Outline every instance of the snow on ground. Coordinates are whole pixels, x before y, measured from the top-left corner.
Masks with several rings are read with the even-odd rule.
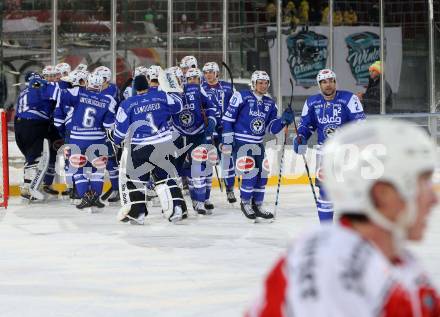
[[[249,301],[253,299],[264,275],[291,240],[305,230],[318,224],[309,186],[282,186],[277,220],[271,224],[254,224],[247,221],[238,208],[231,208],[217,188],[213,193],[213,200],[217,208],[212,216],[199,217],[192,215],[185,223],[174,225],[166,222],[155,207],[150,214],[145,226],[132,226],[116,222],[117,207],[108,207],[100,214],[89,214],[78,211],[66,201],[54,201],[44,204],[25,204],[18,199],[12,199],[10,208],[6,212],[0,211],[0,313],[1,317],[70,316],[131,316],[241,316]],[[438,211],[433,215],[427,238],[423,245],[414,247],[436,283],[440,286],[440,252],[437,246],[440,239],[440,217]],[[266,199],[268,207],[272,208],[275,200],[275,188],[269,188]]]

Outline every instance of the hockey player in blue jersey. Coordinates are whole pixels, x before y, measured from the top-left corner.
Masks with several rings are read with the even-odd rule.
[[[79,196],[82,200],[77,206],[78,209],[93,207],[101,208],[105,206],[100,200],[100,196],[102,192],[104,177],[104,173],[107,162],[108,152],[105,144],[106,136],[105,129],[113,126],[115,118],[115,113],[116,101],[110,96],[102,93],[102,89],[104,82],[103,77],[95,73],[88,76],[86,88],[82,87],[76,87],[68,90],[60,96],[59,104],[68,107],[72,107],[73,111],[71,117],[69,143],[71,150],[69,161],[69,167],[73,172],[75,185]]]
[[[146,196],[147,186],[152,178],[154,182],[156,191],[159,198],[164,216],[171,222],[179,221],[186,217],[186,207],[182,193],[176,182],[177,174],[169,158],[175,151],[172,141],[172,133],[169,122],[172,115],[182,111],[182,101],[177,95],[173,96],[159,89],[158,78],[159,74],[158,67],[151,66],[148,73],[149,84],[143,76],[139,76],[134,79],[134,86],[138,94],[122,102],[119,108],[116,118],[116,123],[113,136],[115,144],[121,144],[125,139],[125,145],[121,160],[121,169],[120,182],[122,207],[118,215],[118,220],[132,224],[143,224],[148,214]]]
[[[24,176],[24,183],[21,194],[25,198],[43,200],[44,196],[40,189],[44,176],[47,171],[49,162],[49,144],[46,140],[47,145],[44,147],[44,139],[49,140],[49,128],[53,111],[53,105],[57,97],[57,89],[52,90],[52,95],[46,94],[44,87],[46,83],[38,73],[30,72],[25,75],[26,87],[20,92],[16,105],[15,128],[15,137],[18,147],[25,157]]]
[[[319,197],[317,201],[318,214],[321,222],[332,221],[333,217],[333,207],[327,196],[325,191],[321,184],[320,178],[321,174],[320,167],[320,152],[319,148],[332,133],[341,126],[349,122],[365,119],[362,105],[357,96],[350,92],[336,89],[336,75],[331,69],[322,69],[317,76],[317,82],[320,89],[321,93],[308,97],[304,104],[298,129],[298,134],[294,141],[294,151],[299,154],[305,154],[307,147],[307,142],[315,130],[317,133],[318,141],[317,158],[316,185],[319,189]]]
[[[121,99],[125,100],[132,96],[137,94],[135,89],[133,87],[134,84],[133,79],[138,76],[141,75],[147,77],[147,74],[148,68],[144,66],[137,66],[133,72],[133,76],[131,79],[131,83],[123,89],[123,95],[122,93],[123,98]]]
[[[251,75],[252,90],[234,93],[226,110],[223,115],[223,129],[221,150],[224,154],[233,153],[236,171],[242,175],[242,182],[240,190],[241,204],[241,209],[246,217],[257,221],[266,220],[272,221],[274,215],[263,208],[263,203],[269,165],[265,153],[263,140],[266,133],[276,134],[280,132],[283,127],[293,122],[293,114],[291,109],[286,109],[280,118],[277,117],[277,106],[273,100],[266,95],[270,84],[270,78],[265,71],[256,71]]]
[[[101,199],[105,201],[106,200],[112,203],[118,202],[120,200],[119,189],[119,183],[118,179],[119,175],[118,158],[120,155],[120,153],[116,153],[114,148],[112,147],[111,143],[108,139],[106,143],[108,150],[109,155],[108,158],[107,169],[109,176],[111,186],[107,192],[102,195]],[[92,72],[98,74],[104,78],[104,83],[102,91],[103,94],[112,96],[115,100],[117,104],[115,110],[116,112],[120,103],[120,92],[118,88],[115,84],[111,83],[112,73],[108,67],[104,66],[99,66]]]
[[[55,102],[53,96],[55,92],[59,92],[60,90],[70,88],[71,86],[67,76],[62,77],[62,75],[67,73],[70,69],[70,65],[66,63],[60,63],[55,66],[49,65],[45,66],[42,71],[44,78],[44,82],[37,78],[32,81],[39,81],[39,87],[38,92],[42,99],[51,100],[53,110],[55,107]],[[54,119],[50,117],[51,123],[48,128],[49,153],[50,153],[49,165],[44,177],[43,192],[53,195],[59,195],[58,191],[54,190],[51,186],[54,180],[55,174],[55,165],[57,157],[57,151],[63,143],[62,137],[59,134],[52,121]],[[35,83],[31,83],[30,87],[33,87]]]
[[[216,111],[216,107],[200,85],[200,79],[202,75],[198,68],[191,68],[186,73],[186,82],[182,96],[183,102],[183,109],[180,113],[173,115],[173,125],[179,134],[179,136],[175,143],[179,148],[183,148],[184,144],[191,145],[188,149],[187,155],[182,155],[176,159],[176,167],[180,173],[188,179],[189,189],[194,209],[199,215],[211,214],[214,206],[209,200],[207,193],[207,177],[212,178],[212,169],[212,165],[209,159],[214,151],[214,157],[217,157],[216,149],[210,144],[207,144],[207,137],[211,138],[217,122],[215,117]]]
[[[69,96],[71,95],[72,90],[68,89],[61,89],[54,112],[54,126],[58,129],[59,133],[64,139],[64,159],[65,181],[66,179],[67,190],[61,193],[64,196],[69,196],[73,200],[80,198],[74,188],[73,174],[73,170],[69,168],[69,162],[71,149],[68,147],[70,134],[72,123],[73,108],[74,104],[61,104],[61,101],[65,102],[70,100]],[[79,87],[86,87],[87,79],[89,75],[88,71],[79,70],[75,70],[70,72],[65,81],[71,82],[72,88]]]
[[[203,68],[203,72],[205,80],[202,85],[209,97],[213,100],[217,107],[216,114],[217,125],[214,134],[213,133],[214,144],[218,147],[221,141],[223,128],[221,123],[223,114],[234,92],[232,85],[228,82],[219,80],[219,76],[220,70],[218,64],[215,62],[207,62]],[[227,199],[229,203],[236,203],[236,198],[234,193],[235,173],[234,166],[232,157],[229,155],[227,159],[223,156],[221,161],[222,173],[226,189]],[[206,190],[209,192],[210,188]]]

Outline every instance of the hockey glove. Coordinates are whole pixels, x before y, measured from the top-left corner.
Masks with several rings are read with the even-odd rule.
[[[208,124],[205,128],[205,134],[207,138],[210,138],[215,130],[216,122],[214,119],[210,118],[208,120]]]
[[[307,140],[304,136],[299,134],[294,140],[294,144],[293,145],[295,153],[302,155],[303,155],[306,153],[307,147]]]
[[[30,84],[33,89],[34,88],[39,88],[46,85],[47,83],[48,82],[43,79],[39,78],[35,78],[30,81]]]
[[[284,126],[289,125],[293,122],[294,118],[294,116],[293,112],[291,108],[287,108],[282,114],[281,119],[281,121]]]
[[[112,144],[114,146],[118,148],[122,145],[120,145],[115,143],[114,136],[114,131],[111,129],[106,129],[106,134],[108,139]]]

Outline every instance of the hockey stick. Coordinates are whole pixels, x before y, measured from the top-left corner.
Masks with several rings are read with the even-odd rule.
[[[304,154],[300,155],[302,156],[304,163],[306,171],[308,177],[309,183],[311,187],[312,192],[316,207],[318,208],[318,204],[314,186],[311,178],[309,168]],[[298,130],[297,125],[295,119],[295,112],[293,108],[292,109],[294,119],[293,121],[296,135],[298,136]],[[292,87],[292,94],[293,92],[293,83],[292,79],[290,79],[290,83]]]
[[[279,197],[280,189],[282,174],[283,165],[284,161],[285,149],[287,143],[288,137],[288,129],[289,125],[285,125],[287,126],[284,129],[284,141],[281,149],[282,153],[280,163],[277,188],[274,212],[274,217],[276,217],[276,214],[279,202]],[[291,94],[289,104],[288,103],[288,108],[292,110],[293,92],[293,83],[291,79],[290,78],[291,90]]]
[[[231,82],[232,90],[234,91],[235,89],[233,79],[232,73],[228,65],[223,61],[222,62],[222,67],[223,65],[226,69],[230,78]],[[239,189],[241,185],[241,183],[240,185],[241,181],[241,180],[239,176],[237,177],[238,187]],[[226,187],[226,184],[225,185]]]

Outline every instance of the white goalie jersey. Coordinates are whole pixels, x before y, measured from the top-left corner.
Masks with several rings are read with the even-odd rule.
[[[341,317],[345,316],[370,317],[415,316],[423,317],[432,316],[440,316],[440,303],[438,294],[417,262],[407,251],[401,258],[392,263],[369,242],[363,239],[346,225],[337,224],[332,226],[325,226],[299,240],[275,266],[269,274],[264,284],[260,296],[249,310],[245,316],[272,316],[318,317],[327,316]]]

